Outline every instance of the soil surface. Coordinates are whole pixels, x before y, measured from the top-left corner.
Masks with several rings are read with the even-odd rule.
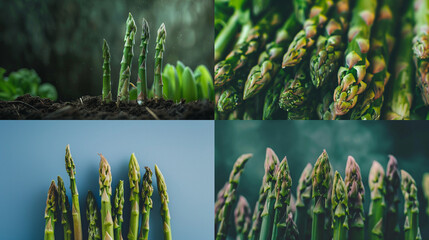
[[[120,104],[119,107],[114,102],[107,104],[102,104],[100,96],[84,96],[72,102],[57,102],[28,95],[24,95],[13,101],[0,101],[0,119],[81,119],[85,120],[98,119],[189,119],[204,119],[209,120],[214,119],[214,106],[212,102],[206,101],[199,101],[187,103],[184,101],[177,103],[170,100],[148,100],[140,106],[135,102],[131,102],[127,104]]]

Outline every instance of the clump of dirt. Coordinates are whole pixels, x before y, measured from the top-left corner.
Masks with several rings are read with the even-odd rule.
[[[107,120],[114,119],[161,119],[165,120],[174,119],[182,119],[209,120],[214,119],[214,103],[207,101],[198,101],[186,103],[183,99],[179,104],[171,100],[163,100],[165,99],[156,100],[152,99],[145,101],[141,106],[135,102],[123,103],[118,106],[113,102],[108,104],[102,103],[100,96],[84,96],[72,102],[57,102],[28,95],[24,95],[13,101],[0,101],[0,119],[73,119],[92,120],[103,119]]]

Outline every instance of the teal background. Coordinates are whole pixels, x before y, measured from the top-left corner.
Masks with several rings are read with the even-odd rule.
[[[210,239],[213,235],[213,211],[214,173],[213,169],[214,155],[214,121],[0,121],[0,194],[0,211],[3,215],[0,219],[0,239],[43,239],[45,203],[50,182],[59,175],[63,178],[70,201],[69,179],[65,167],[64,157],[66,144],[70,144],[71,151],[76,167],[76,175],[84,233],[88,227],[85,214],[87,190],[93,190],[100,208],[99,185],[98,181],[99,157],[96,153],[102,153],[111,165],[113,190],[120,179],[124,180],[125,196],[123,234],[125,240],[128,229],[130,211],[129,196],[128,165],[131,153],[135,153],[143,175],[145,166],[149,166],[153,172],[153,207],[150,218],[150,239],[163,239],[162,221],[160,215],[160,201],[157,190],[154,164],[158,165],[164,175],[169,194],[172,232],[175,239]],[[56,235],[59,240],[63,238],[62,227],[57,221]],[[88,238],[85,232],[84,239]]]
[[[352,155],[360,166],[365,188],[365,215],[369,211],[370,193],[368,183],[368,174],[373,160],[377,160],[386,168],[389,154],[393,154],[397,158],[400,168],[409,172],[415,180],[419,189],[420,213],[420,225],[423,239],[429,238],[428,218],[425,212],[427,205],[421,189],[423,172],[429,172],[429,123],[424,121],[401,122],[376,121],[367,122],[355,121],[216,121],[215,128],[215,192],[217,193],[227,180],[235,160],[242,154],[247,153],[255,154],[247,163],[241,178],[238,190],[238,195],[244,195],[248,200],[253,212],[264,172],[265,150],[271,146],[281,161],[285,155],[288,160],[293,183],[292,192],[296,197],[296,188],[302,171],[307,163],[313,164],[325,148],[334,169],[339,171],[344,179],[346,163],[348,155]],[[400,212],[403,216],[403,200],[400,204]],[[403,218],[399,226],[403,226]]]

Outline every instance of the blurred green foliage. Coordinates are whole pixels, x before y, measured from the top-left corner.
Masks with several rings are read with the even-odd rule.
[[[6,70],[0,67],[0,100],[13,100],[20,96],[25,94],[29,94],[33,96],[38,96],[42,98],[48,98],[55,101],[57,98],[57,93],[56,89],[52,84],[48,83],[44,83],[40,85],[41,79],[34,70],[25,69],[21,69],[15,72],[10,73],[9,76],[5,77]]]

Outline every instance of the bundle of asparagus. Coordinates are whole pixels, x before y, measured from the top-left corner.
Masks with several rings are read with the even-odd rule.
[[[231,0],[227,1],[217,0],[215,4],[215,21],[217,25],[215,45],[215,71],[216,119],[321,119],[325,120],[344,119],[376,120],[383,119],[423,119],[429,117],[429,80],[427,72],[429,68],[429,17],[427,0],[400,1],[386,0],[298,0],[288,1],[272,0],[266,5],[261,5],[259,1]],[[272,15],[278,8],[289,9],[293,4],[293,11],[283,11],[277,19],[283,22],[283,27],[272,21]],[[403,29],[397,32],[398,25]],[[416,75],[416,87],[413,87]]]
[[[333,171],[327,152],[324,150],[315,163],[313,168],[310,163],[305,167],[298,182],[296,203],[294,203],[291,196],[292,182],[286,157],[280,164],[276,155],[272,149],[267,149],[263,182],[255,208],[252,220],[250,220],[250,210],[246,197],[241,195],[236,207],[235,218],[235,227],[237,239],[248,239],[271,240],[280,239],[345,240],[382,239],[397,240],[403,233],[406,240],[413,240],[422,239],[420,235],[418,214],[419,210],[419,203],[417,199],[417,186],[410,174],[403,170],[399,171],[397,159],[390,155],[386,170],[375,160],[369,172],[370,207],[365,219],[364,201],[365,189],[362,179],[360,167],[353,157],[348,156],[344,181],[339,171]],[[242,173],[247,154],[240,157],[234,165],[229,182],[220,190],[215,207],[215,224],[217,231],[217,239],[226,239],[228,235],[228,223],[231,209],[235,202],[238,181]],[[399,193],[401,189],[405,202],[403,227],[399,227],[399,222],[402,218],[399,214]],[[248,235],[243,234],[252,226]],[[231,183],[231,177],[237,181]],[[427,179],[423,187],[427,187]],[[364,229],[368,229],[367,236]],[[296,207],[296,211],[290,210]],[[230,235],[234,232],[229,230]]]
[[[124,180],[119,181],[112,200],[112,175],[110,165],[103,155],[99,154],[100,158],[99,179],[99,190],[101,202],[101,208],[98,208],[96,198],[93,193],[89,190],[86,200],[86,216],[88,223],[87,233],[88,239],[119,240],[123,239],[122,229],[123,217],[123,212],[125,200],[124,195]],[[66,165],[66,169],[70,177],[70,185],[72,196],[71,209],[62,177],[58,176],[58,188],[53,179],[50,186],[46,203],[45,218],[45,232],[44,239],[55,240],[55,224],[60,217],[64,230],[64,240],[71,240],[73,235],[75,240],[81,240],[83,235],[79,204],[79,199],[75,177],[76,171],[74,162],[70,152],[70,148],[67,144],[65,159]],[[130,213],[129,230],[127,235],[127,239],[140,240],[147,240],[149,235],[149,217],[152,206],[152,194],[153,190],[152,181],[152,172],[150,168],[146,166],[146,170],[141,183],[140,172],[140,168],[137,159],[133,153],[131,156],[129,164],[129,182],[131,193],[129,198],[130,204]],[[161,200],[161,216],[164,218],[162,223],[165,240],[172,240],[172,235],[170,221],[170,214],[168,206],[168,198],[167,189],[164,177],[157,165],[155,165],[156,175],[158,185],[158,189]],[[140,223],[140,215],[142,215],[142,220]]]

